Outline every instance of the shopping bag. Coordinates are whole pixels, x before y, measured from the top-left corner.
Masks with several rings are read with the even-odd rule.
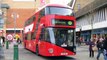
[[[93,51],[97,51],[99,49],[95,46],[93,46],[92,49]]]

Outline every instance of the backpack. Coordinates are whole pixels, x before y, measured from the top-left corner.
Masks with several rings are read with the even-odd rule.
[[[104,42],[102,41],[103,42],[98,42],[97,45],[98,48],[104,48]]]

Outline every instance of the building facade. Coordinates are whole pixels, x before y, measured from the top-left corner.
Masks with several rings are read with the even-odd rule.
[[[43,6],[48,3],[50,3],[50,0],[1,0],[1,4],[4,5],[2,6],[6,8],[4,9],[5,8],[1,9],[3,12],[3,16],[5,16],[1,18],[4,18],[0,20],[1,21],[3,22],[0,22],[1,26],[0,24],[1,28],[1,30],[4,31],[1,35],[4,35],[5,36],[12,33],[13,35],[15,31],[13,30],[15,29],[17,34],[21,35],[22,36],[23,29],[25,20],[29,17],[35,12]],[[79,11],[85,6],[93,1],[94,0],[76,0],[76,3],[74,9],[75,11]],[[13,22],[15,22],[14,19],[13,13],[14,15],[14,13],[19,16],[16,17],[16,23]]]
[[[0,15],[1,19],[0,17],[0,28],[1,26],[0,31],[3,31],[2,33],[0,32],[0,36],[4,36],[7,37],[5,36],[10,35],[14,36],[15,31],[16,33],[16,34],[20,35],[21,39],[22,39],[24,23],[27,18],[28,18],[33,14],[41,7],[47,3],[48,3],[49,0],[2,0],[0,1],[0,5],[1,7],[2,4],[3,7],[2,8],[0,7],[0,8],[0,12],[1,10],[3,14]]]
[[[80,26],[76,28],[78,29],[76,29],[78,33],[79,32],[81,28],[81,36],[83,39],[83,41],[88,41],[92,38],[96,38],[95,39],[99,37],[100,35],[100,37],[104,37],[107,36],[107,6],[106,8],[107,4],[107,0],[96,0],[92,2],[84,7],[80,10],[76,12],[77,24],[77,26]]]
[[[94,1],[95,0],[76,0],[75,6],[74,9],[76,13],[78,11],[87,5]]]

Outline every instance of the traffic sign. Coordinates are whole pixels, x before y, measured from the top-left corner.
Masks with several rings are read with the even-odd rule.
[[[14,37],[10,34],[8,34],[6,38],[9,40],[12,40],[13,38]]]

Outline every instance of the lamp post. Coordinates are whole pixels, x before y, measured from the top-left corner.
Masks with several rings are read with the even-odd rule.
[[[14,60],[19,60],[19,57],[18,54],[19,56],[18,51],[18,45],[16,41],[17,41],[15,37],[13,44],[14,42],[14,53],[13,57],[14,55]],[[16,34],[16,21],[18,17],[19,19],[19,15],[18,14],[14,12],[14,14],[13,12],[11,16],[13,17],[14,21],[14,38]]]
[[[79,28],[79,37],[80,39],[82,28],[82,26],[78,25],[77,24],[77,28]]]

